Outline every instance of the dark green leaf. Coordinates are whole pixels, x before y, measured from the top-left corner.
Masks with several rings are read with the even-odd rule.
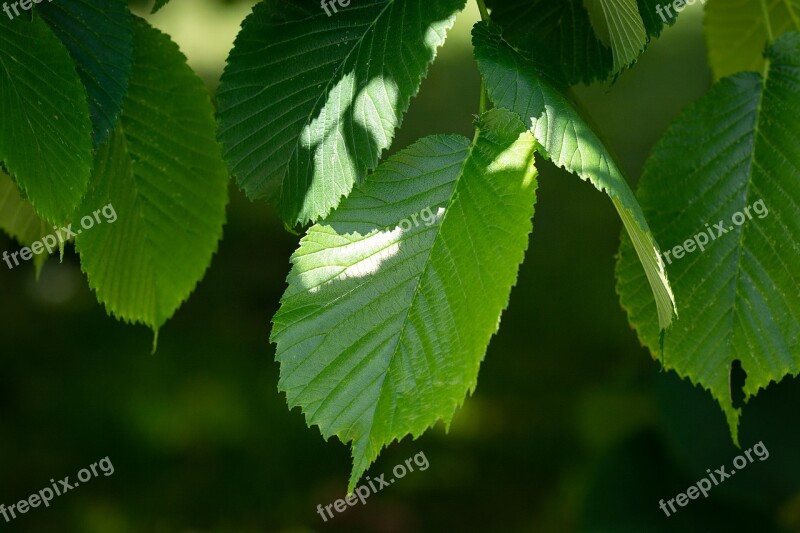
[[[296,226],[325,216],[377,165],[380,155],[388,146],[438,49],[465,0],[360,0],[327,15],[317,0],[290,2],[268,0],[258,5],[244,23],[228,61],[218,94],[220,128],[219,137],[232,172],[249,198],[265,198],[276,204],[287,226]]]
[[[66,46],[75,62],[78,73],[88,93],[90,110],[93,122],[93,138],[95,147],[99,146],[108,136],[113,129],[120,112],[123,98],[127,90],[133,51],[132,19],[126,0],[58,0],[42,3],[37,7],[37,11]]]
[[[800,104],[797,97],[800,84],[800,33],[790,33],[779,39],[768,55],[772,63],[766,78],[756,73],[741,73],[719,81],[705,97],[685,110],[658,143],[641,179],[638,196],[660,242],[674,247],[664,253],[679,305],[679,320],[664,337],[663,365],[709,390],[721,405],[736,439],[740,409],[734,408],[730,377],[733,364],[738,360],[747,376],[743,391],[748,399],[772,382],[800,372],[800,143]],[[659,356],[659,331],[653,307],[644,297],[645,280],[636,266],[629,242],[624,238],[617,269],[619,293],[624,306],[643,343]]]
[[[225,217],[228,177],[215,136],[215,127],[210,97],[203,83],[191,70],[175,44],[165,35],[137,19],[134,24],[135,53],[129,91],[124,102],[122,115],[115,131],[97,153],[91,188],[75,217],[76,221],[110,204],[118,221],[98,224],[77,236],[76,245],[90,285],[110,313],[126,321],[144,323],[157,331],[189,295],[206,270],[220,238]]]
[[[92,153],[91,125],[86,91],[76,71],[71,57],[62,43],[42,19],[34,14],[32,21],[19,17],[10,20],[0,15],[0,111],[0,159],[39,216],[51,223],[62,223],[70,217],[88,187]]]
[[[556,77],[563,77],[571,84],[588,83],[609,78],[631,64],[648,43],[650,38],[660,34],[666,22],[658,16],[657,7],[671,3],[663,0],[568,0],[486,0],[491,10],[491,19],[502,28],[504,38],[539,63],[553,66],[557,71]],[[674,23],[675,18],[665,17],[668,24]]]

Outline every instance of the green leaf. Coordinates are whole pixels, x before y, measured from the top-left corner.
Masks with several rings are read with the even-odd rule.
[[[605,46],[612,49],[613,65],[613,72],[616,73],[634,63],[646,45],[648,38],[643,20],[638,10],[636,0],[583,0],[589,14],[591,23],[596,35]]]
[[[557,82],[540,73],[535,63],[503,40],[496,25],[479,22],[472,31],[476,58],[490,98],[497,106],[512,110],[530,127],[545,156],[558,166],[567,170],[590,182],[610,197],[635,245],[637,253],[649,281],[655,301],[661,330],[670,326],[675,309],[675,303],[658,246],[636,199],[613,159],[603,144],[566,97],[557,87]]]
[[[665,24],[675,23],[676,17],[659,17],[657,8],[672,4],[666,0],[571,0],[487,0],[492,20],[502,28],[504,38],[541,64],[550,65],[560,73],[556,77],[563,77],[571,84],[586,83],[609,78],[634,62],[651,38],[660,34]]]
[[[389,159],[324,222],[310,228],[292,258],[293,266],[272,333],[281,367],[280,390],[285,391],[290,407],[301,406],[309,426],[318,425],[326,439],[333,435],[352,443],[353,469],[349,484],[349,492],[383,447],[408,434],[418,436],[441,418],[448,424],[457,408],[476,384],[478,369],[490,339],[496,331],[527,246],[535,200],[534,140],[515,115],[498,109],[483,116],[474,145],[460,136],[427,137]]]
[[[155,13],[163,7],[170,1],[168,0],[155,0],[154,4],[151,11],[151,15]]]
[[[673,25],[677,20],[678,12],[672,9],[673,0],[638,0],[639,12],[642,17],[647,33],[651,38],[659,36],[667,25]]]
[[[22,197],[16,185],[10,177],[0,169],[0,228],[21,244],[28,247],[50,232],[50,226],[37,215],[29,202]],[[44,254],[34,255],[34,265],[37,277],[48,256]],[[5,266],[13,265],[16,269],[18,260],[9,259]]]
[[[328,16],[316,0],[298,2],[266,1],[256,6],[245,21],[231,53],[218,92],[220,137],[229,166],[249,198],[265,198],[275,204],[288,227],[325,217],[378,162],[381,152],[390,146],[394,134],[458,11],[462,9],[466,0],[361,0]]]
[[[673,248],[665,258],[679,304],[680,318],[664,338],[662,365],[710,391],[723,408],[736,440],[740,410],[733,406],[730,376],[733,361],[739,361],[747,375],[744,390],[747,399],[755,395],[760,389],[800,370],[800,161],[800,104],[796,87],[800,86],[800,33],[784,35],[768,53],[772,63],[766,80],[758,73],[741,73],[719,81],[705,97],[685,110],[655,147],[639,186],[638,196],[660,242],[676,247],[697,239],[684,253]],[[634,265],[629,242],[623,239],[617,270],[618,289],[624,306],[643,343],[657,354],[659,338],[655,315],[643,297],[644,280]]]
[[[91,126],[86,92],[76,71],[68,51],[47,25],[35,13],[31,21],[20,17],[11,20],[0,15],[0,127],[0,159],[30,202],[38,215],[50,223],[62,223],[71,215],[88,186],[92,153]]]
[[[75,63],[79,75],[87,91],[90,111],[93,123],[93,141],[95,147],[99,146],[108,136],[113,129],[122,107],[122,101],[127,89],[130,74],[133,50],[132,19],[126,0],[58,0],[53,2],[43,2],[37,6],[37,13],[46,21],[68,49]]]
[[[110,313],[126,321],[143,323],[157,331],[189,295],[206,270],[221,236],[227,200],[227,174],[215,136],[215,125],[210,97],[201,80],[192,72],[178,48],[169,38],[140,19],[134,21],[135,54],[130,85],[117,128],[97,153],[91,187],[75,217],[76,221],[111,203],[118,221],[96,225],[77,236],[76,246],[90,285]]]
[[[726,2],[715,0],[707,4],[705,10],[705,32],[709,53],[709,61],[716,80],[743,71],[763,72],[764,67],[763,52],[768,40],[766,21],[763,15],[762,0],[730,0]],[[772,0],[767,3],[773,37],[778,37],[788,31],[800,31],[800,0]]]

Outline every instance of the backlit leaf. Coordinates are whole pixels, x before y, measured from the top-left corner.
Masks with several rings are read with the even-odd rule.
[[[409,434],[418,436],[441,418],[448,424],[457,408],[476,385],[479,366],[508,299],[527,246],[535,200],[534,139],[515,115],[497,109],[481,118],[479,134],[473,144],[458,135],[426,137],[389,159],[325,221],[310,228],[292,258],[293,266],[272,333],[281,367],[280,389],[286,393],[290,407],[301,406],[309,425],[318,425],[326,439],[333,435],[352,444],[353,469],[349,485],[350,491],[384,446]]]

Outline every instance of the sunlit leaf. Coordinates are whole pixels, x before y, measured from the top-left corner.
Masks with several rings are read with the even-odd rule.
[[[352,445],[353,466],[349,491],[385,445],[408,434],[418,436],[441,418],[449,423],[456,408],[476,385],[479,366],[507,302],[528,242],[535,199],[534,140],[515,115],[498,109],[482,117],[474,144],[459,136],[429,136],[390,158],[325,221],[310,228],[293,257],[289,285],[274,320],[272,336],[281,366],[280,390],[286,392],[289,406],[301,406],[309,425],[318,425],[326,438],[335,435]]]
[[[270,0],[258,4],[245,22],[232,50],[218,90],[220,133],[226,159],[239,184],[250,198],[265,198],[276,205],[287,226],[302,225],[327,215],[377,164],[382,151],[388,148],[407,108],[465,0],[361,0],[327,13],[317,0],[290,2]]]

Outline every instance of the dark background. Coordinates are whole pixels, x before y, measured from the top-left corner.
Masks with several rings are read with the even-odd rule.
[[[498,335],[491,342],[475,393],[456,414],[448,435],[441,423],[414,442],[409,437],[385,450],[369,472],[375,477],[422,450],[431,464],[426,472],[416,472],[325,524],[315,510],[343,496],[350,468],[348,448],[307,428],[298,409],[290,413],[277,389],[278,369],[268,337],[297,237],[286,234],[270,206],[248,202],[232,183],[225,236],[205,278],[189,300],[160,332],[158,352],[151,356],[152,335],[145,327],[125,325],[107,316],[88,288],[71,248],[62,264],[51,258],[37,284],[31,267],[0,270],[0,503],[14,503],[106,456],[116,468],[112,477],[99,477],[6,525],[0,517],[0,531],[121,532],[490,531],[517,532],[800,531],[800,433],[797,410],[800,382],[788,379],[767,389],[745,407],[740,438],[745,449],[762,440],[770,454],[667,519],[657,501],[671,498],[737,455],[721,412],[709,395],[670,373],[662,373],[629,326],[614,289],[614,262],[621,225],[609,200],[590,185],[543,162],[531,245]],[[637,66],[615,83],[578,91],[633,183],[651,147],[682,107],[700,97],[710,85],[699,9],[694,9],[652,46]],[[469,25],[477,15],[471,5],[424,83],[396,139],[393,152],[426,134],[455,132],[471,136],[480,82],[469,48]],[[172,34],[211,89],[215,88],[225,55],[249,4],[200,0],[174,0],[152,23]],[[0,235],[0,250],[16,250],[19,246]]]

